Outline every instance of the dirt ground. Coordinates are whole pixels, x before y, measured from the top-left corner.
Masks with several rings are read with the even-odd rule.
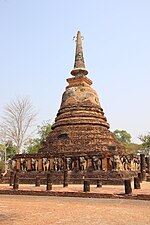
[[[103,185],[102,188],[97,188],[96,185],[90,185],[90,192],[93,193],[110,194],[120,194],[125,192],[124,187],[124,185]],[[83,192],[83,185],[73,185],[69,184],[68,187],[63,188],[62,185],[53,185],[52,188],[52,192],[54,191],[65,192],[63,191],[72,192]],[[134,189],[134,184],[133,182],[131,183],[132,187],[132,193],[136,195],[137,194],[146,194],[150,195],[150,182],[146,182],[144,180],[141,184],[141,189]],[[40,187],[35,187],[35,185],[34,184],[30,185],[26,184],[19,184],[19,190],[36,191],[45,191],[46,189],[46,185],[40,185]],[[10,186],[7,184],[0,184],[0,190],[11,190],[12,188],[12,186]]]
[[[0,195],[0,225],[53,225],[57,224],[64,225],[82,225],[80,224],[95,225],[97,224],[102,225],[150,225],[150,201],[139,200],[115,199],[88,198],[66,197],[40,196],[18,195]],[[115,193],[119,194],[124,192],[124,186],[117,186],[105,185],[101,188],[97,188],[93,185],[91,185],[91,192],[96,193]],[[70,185],[67,187],[63,188],[62,185],[54,185],[52,191],[69,191],[82,192],[83,186],[81,185]],[[145,194],[150,195],[150,182],[142,182],[141,189],[133,190],[133,194]],[[45,191],[45,185],[41,185],[40,187],[36,187],[33,185],[19,185],[19,190],[24,190]],[[0,190],[6,190],[13,189],[8,184],[0,184]]]
[[[80,224],[95,225],[97,224],[102,225],[150,225],[150,201],[133,200],[119,199],[95,199],[85,198],[87,199],[79,198],[58,197],[38,196],[18,196],[0,195],[0,225],[53,225],[57,224],[66,225],[82,225]]]

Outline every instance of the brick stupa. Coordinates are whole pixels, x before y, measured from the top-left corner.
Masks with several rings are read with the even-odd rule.
[[[116,154],[123,154],[123,148],[115,139],[113,135],[109,130],[109,125],[105,116],[99,100],[98,96],[96,92],[91,86],[92,82],[87,76],[88,72],[85,66],[83,54],[82,43],[82,39],[80,31],[77,32],[76,44],[75,61],[73,70],[71,72],[72,78],[67,78],[68,85],[62,97],[61,105],[56,117],[54,124],[52,126],[52,131],[47,139],[44,147],[38,151],[41,153],[48,153],[57,155],[69,155],[102,154],[106,156]]]

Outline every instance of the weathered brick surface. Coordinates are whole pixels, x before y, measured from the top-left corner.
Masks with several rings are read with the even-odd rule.
[[[107,153],[114,154],[122,154],[124,149],[115,139],[113,135],[109,130],[109,125],[102,109],[96,92],[88,83],[85,76],[79,76],[81,77],[69,78],[69,85],[63,95],[61,105],[54,123],[52,127],[53,130],[50,134],[47,140],[45,148],[38,152],[64,153],[86,153],[90,152],[93,153],[97,152],[107,154]]]
[[[73,155],[75,153],[89,153],[89,151],[91,155],[96,152],[101,153],[108,154],[123,154],[124,149],[115,139],[113,135],[109,130],[109,125],[105,116],[102,108],[97,94],[95,90],[91,87],[92,81],[85,76],[89,73],[88,72],[85,67],[83,54],[81,34],[80,32],[77,33],[76,44],[75,61],[73,71],[72,69],[71,74],[75,77],[71,78],[68,78],[67,81],[69,84],[66,89],[62,96],[61,105],[56,117],[55,122],[52,127],[53,130],[50,134],[46,142],[44,147],[38,153],[43,153],[48,152],[56,154],[64,154],[69,153]]]
[[[99,179],[102,181],[103,185],[107,184],[114,185],[121,185],[124,183],[124,179],[129,178],[136,176],[137,176],[137,173],[133,171],[129,173],[128,171],[111,171],[107,172],[103,171],[93,171],[89,172],[85,171],[76,171],[78,172],[72,171],[68,171],[68,180],[69,184],[82,184],[83,182],[83,177],[86,179],[90,180],[91,184],[95,184],[97,183],[97,179]],[[37,175],[40,179],[41,184],[46,184],[47,173],[51,172],[50,173],[50,174],[53,184],[63,184],[63,171],[52,171],[44,172],[32,171],[24,172],[20,171],[19,173],[18,171],[19,183],[22,184],[35,184],[36,179]],[[8,173],[1,181],[0,179],[0,183],[7,184],[10,182],[10,174]]]

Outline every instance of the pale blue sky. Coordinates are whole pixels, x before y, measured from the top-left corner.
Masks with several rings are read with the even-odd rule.
[[[150,106],[149,102],[150,92],[150,0],[144,0],[77,0],[75,1],[69,0],[0,0],[0,106],[0,116],[2,116],[4,106],[17,96],[28,96],[36,109],[39,113],[37,123],[40,124],[45,120],[50,119],[52,123],[59,108],[62,94],[67,84],[66,78],[71,77],[70,72],[73,66],[75,45],[73,37],[79,29],[84,37],[83,45],[86,66],[89,71],[88,77],[93,80],[93,87],[98,93],[102,107],[111,126],[110,130],[123,129],[130,133],[134,142],[138,141],[137,136],[140,134],[147,134],[150,129]]]

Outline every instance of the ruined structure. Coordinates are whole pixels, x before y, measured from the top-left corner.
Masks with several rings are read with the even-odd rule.
[[[68,85],[64,93],[63,93],[61,105],[56,117],[55,122],[52,127],[52,131],[49,136],[47,140],[46,145],[40,152],[45,153],[45,152],[53,154],[69,154],[73,155],[94,154],[100,154],[104,155],[113,154],[123,154],[123,148],[115,139],[113,135],[109,130],[109,125],[105,116],[99,100],[98,96],[96,92],[91,86],[92,82],[87,76],[88,72],[85,66],[82,47],[81,33],[78,31],[77,35],[76,44],[75,60],[74,67],[71,73],[73,77],[67,79]]]
[[[85,66],[83,54],[81,33],[78,30],[76,41],[75,61],[74,66],[71,72],[72,77],[67,79],[68,85],[62,97],[61,105],[56,117],[55,122],[52,126],[52,131],[49,135],[42,149],[39,150],[38,154],[23,154],[15,156],[12,161],[12,169],[25,172],[31,172],[35,176],[38,172],[47,171],[51,171],[51,172],[57,181],[61,179],[63,172],[67,170],[69,175],[70,179],[78,179],[83,177],[83,176],[91,178],[97,177],[106,179],[107,181],[112,178],[119,178],[129,176],[131,175],[131,171],[139,171],[139,159],[133,156],[129,156],[124,153],[124,147],[118,143],[109,129],[109,125],[103,111],[96,91],[91,87],[92,81],[87,77],[88,71]]]

